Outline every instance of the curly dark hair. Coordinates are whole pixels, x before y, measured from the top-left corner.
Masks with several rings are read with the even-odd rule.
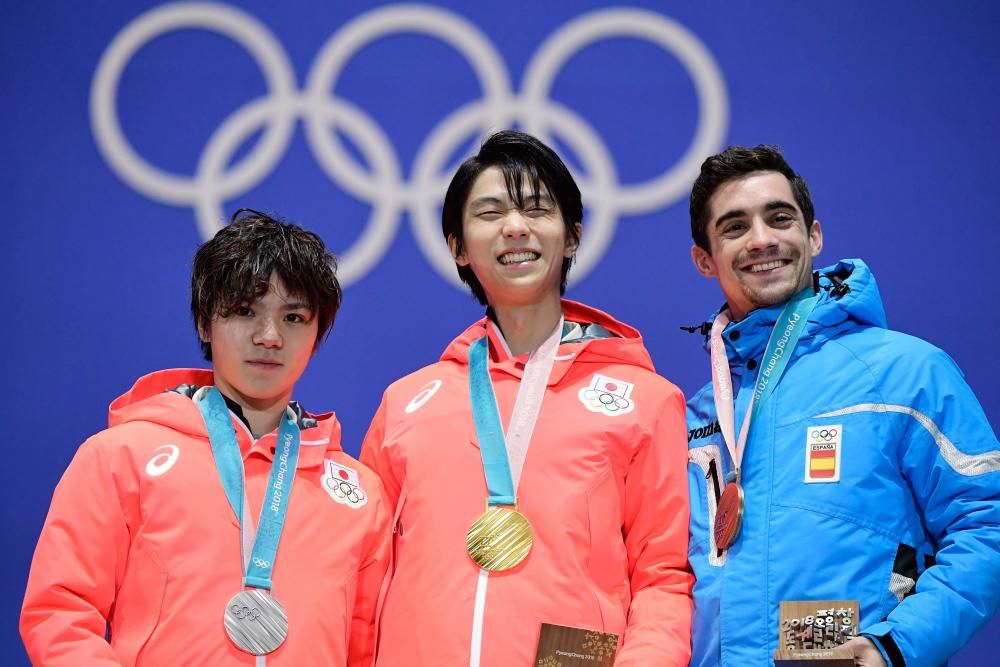
[[[328,335],[342,300],[342,290],[336,276],[336,260],[317,234],[253,209],[241,208],[233,214],[228,225],[198,249],[194,257],[191,284],[191,311],[198,333],[207,330],[213,318],[230,316],[241,305],[254,302],[269,291],[272,273],[279,276],[290,294],[302,299],[312,311],[318,322],[316,346]],[[202,352],[206,360],[212,361],[211,344],[201,341]]]

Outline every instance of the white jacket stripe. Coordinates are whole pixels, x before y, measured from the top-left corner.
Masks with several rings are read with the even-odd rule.
[[[907,406],[877,403],[864,403],[817,415],[813,419],[832,417],[866,412],[906,414],[912,417],[926,429],[935,441],[944,459],[955,472],[965,476],[974,476],[1000,470],[1000,450],[993,450],[973,455],[961,452],[927,415]]]

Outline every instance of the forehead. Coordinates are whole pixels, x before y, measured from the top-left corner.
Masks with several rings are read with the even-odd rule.
[[[748,212],[759,210],[771,202],[782,201],[790,204],[798,210],[790,182],[783,174],[771,171],[756,171],[724,183],[717,188],[708,201],[708,213],[709,223],[713,222],[726,213],[740,210]]]
[[[272,271],[269,278],[267,289],[258,293],[254,297],[254,302],[267,302],[272,301],[281,305],[293,305],[297,307],[305,305],[308,300],[305,295],[291,292],[277,271]]]
[[[512,197],[513,193],[509,192],[503,170],[496,166],[490,166],[478,175],[470,190],[466,202],[467,207],[486,200],[493,201],[510,202],[514,199],[523,200],[534,195],[530,175],[526,172],[521,171],[521,191],[518,197]],[[539,196],[550,197],[547,187],[544,182],[539,181]]]

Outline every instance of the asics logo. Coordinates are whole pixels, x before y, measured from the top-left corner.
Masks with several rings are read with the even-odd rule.
[[[403,411],[407,414],[411,414],[419,409],[433,397],[442,385],[442,380],[436,379],[425,384],[411,400],[410,400]]]
[[[551,143],[557,137],[576,154],[587,174],[579,179],[588,207],[587,230],[572,277],[579,281],[595,267],[610,244],[620,217],[657,211],[684,196],[704,157],[720,147],[728,126],[728,99],[723,77],[712,55],[697,37],[677,22],[652,11],[614,7],[584,14],[562,25],[539,46],[526,68],[519,92],[514,91],[503,59],[489,38],[462,16],[441,8],[415,4],[388,5],[356,17],[331,36],[318,53],[301,92],[288,55],[270,30],[248,13],[222,4],[180,1],[158,7],[134,19],[110,42],[95,71],[90,100],[92,126],[99,149],[114,172],[131,187],[157,202],[192,208],[201,234],[207,240],[219,229],[225,201],[244,194],[266,178],[286,153],[298,119],[302,119],[310,149],[325,173],[351,196],[372,206],[365,232],[347,249],[339,249],[339,278],[346,287],[375,268],[393,241],[404,212],[408,212],[418,246],[430,264],[446,280],[463,290],[439,226],[438,210],[449,179],[447,160],[473,137],[494,128],[517,125]],[[203,150],[193,176],[168,173],[140,157],[125,137],[115,109],[121,74],[136,52],[159,35],[183,28],[200,28],[224,34],[245,48],[261,68],[269,93],[236,109],[212,135]],[[601,137],[582,116],[548,97],[553,82],[569,58],[592,43],[621,36],[649,41],[677,59],[690,75],[699,103],[697,130],[684,153],[661,174],[641,183],[619,183],[616,167]],[[373,41],[398,33],[416,33],[436,38],[457,50],[470,64],[481,87],[482,99],[466,104],[440,120],[420,146],[407,181],[393,145],[377,122],[359,106],[333,95],[340,75],[354,55]],[[245,157],[231,165],[233,154],[247,139],[263,129],[261,138]],[[337,132],[349,137],[369,164],[361,165],[345,147]]]
[[[157,477],[163,475],[173,467],[179,457],[180,451],[176,445],[170,444],[166,444],[157,448],[154,452],[165,451],[152,457],[147,464],[145,469],[147,474],[152,477]]]

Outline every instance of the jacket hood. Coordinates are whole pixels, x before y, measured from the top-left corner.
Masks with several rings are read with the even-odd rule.
[[[640,333],[633,327],[617,320],[602,311],[564,298],[561,302],[563,315],[566,322],[575,322],[582,325],[595,324],[607,331],[612,336],[585,340],[572,343],[564,342],[560,347],[560,355],[570,347],[575,354],[573,359],[574,363],[619,364],[634,365],[655,372],[651,358],[643,343]],[[473,342],[487,335],[491,324],[486,316],[468,328],[448,345],[441,357],[441,361],[453,361],[467,366],[469,349]]]
[[[186,390],[215,384],[213,371],[205,369],[169,369],[151,373],[139,378],[129,390],[113,401],[109,407],[108,427],[133,422],[154,423],[191,436],[208,439],[207,432],[199,409]],[[303,419],[306,413],[300,409],[299,425],[303,430],[303,439],[329,438],[331,446],[340,447],[340,427],[333,413],[327,413],[318,415],[308,414],[309,419]]]
[[[817,345],[846,328],[857,326],[871,326],[885,328],[887,323],[881,297],[873,273],[862,259],[845,259],[817,271],[820,299],[809,317],[805,334],[799,344],[804,349]],[[747,317],[728,326],[724,337],[730,356],[746,358],[759,356],[785,304],[781,303],[752,311]],[[709,349],[708,330],[721,308],[700,328],[705,337],[705,350]],[[734,342],[732,333],[739,331]]]

